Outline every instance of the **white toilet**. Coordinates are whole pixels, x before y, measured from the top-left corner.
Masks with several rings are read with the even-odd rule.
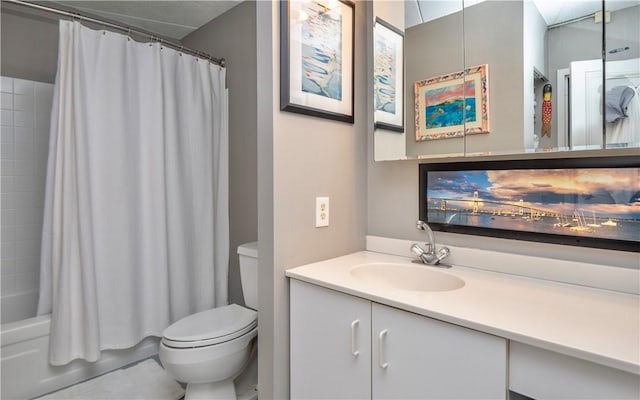
[[[187,384],[185,399],[236,399],[234,380],[245,368],[256,346],[257,322],[257,241],[238,246],[242,288],[246,305],[252,309],[233,304],[197,313],[186,317],[174,323],[164,331],[160,346],[159,357],[166,371],[179,381]]]

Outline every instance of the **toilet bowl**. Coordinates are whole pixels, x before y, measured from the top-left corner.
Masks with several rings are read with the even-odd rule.
[[[236,399],[234,380],[246,366],[257,345],[257,311],[235,304],[225,306],[200,312],[181,319],[165,329],[160,345],[159,356],[164,369],[177,380],[187,384],[185,400],[206,399]],[[241,280],[246,305],[253,308],[257,307],[257,280],[257,242],[239,246],[238,251],[240,258]]]

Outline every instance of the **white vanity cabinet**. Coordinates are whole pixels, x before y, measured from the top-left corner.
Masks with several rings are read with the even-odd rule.
[[[598,399],[635,400],[640,399],[640,377],[634,374],[535,347],[518,342],[510,341],[510,350],[509,381],[511,390],[535,399]]]
[[[375,303],[372,303],[372,334],[374,338],[373,349],[372,383],[374,399],[396,399],[400,398],[423,399],[496,399],[505,398],[507,390],[507,343],[505,339]]]
[[[504,339],[428,318],[296,280],[291,280],[291,398],[296,399],[320,398],[327,399],[367,398],[378,399],[432,399],[452,398],[497,399],[507,397],[507,343]]]
[[[371,399],[371,305],[369,301],[291,279],[290,286],[291,301],[290,306],[290,393],[292,399]]]

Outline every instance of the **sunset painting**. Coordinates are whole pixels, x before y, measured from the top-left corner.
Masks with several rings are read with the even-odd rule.
[[[435,171],[427,171],[427,203],[428,221],[447,224],[576,236],[613,239],[640,242],[640,168],[624,168],[529,169],[511,170]]]

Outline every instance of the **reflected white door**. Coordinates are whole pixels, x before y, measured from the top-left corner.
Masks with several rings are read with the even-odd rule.
[[[574,148],[577,146],[602,147],[603,141],[603,124],[601,108],[602,76],[602,59],[590,60],[572,62],[570,67],[571,73],[570,77],[571,87],[570,92],[571,144]]]

